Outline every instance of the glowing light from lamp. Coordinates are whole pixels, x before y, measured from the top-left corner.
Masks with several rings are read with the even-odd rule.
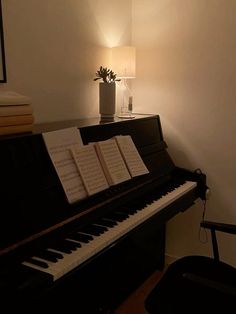
[[[126,80],[135,78],[136,72],[136,51],[135,47],[129,46],[119,46],[111,48],[111,67],[113,71],[117,76],[117,78],[121,79],[121,83],[120,87],[122,94],[122,100],[120,108],[120,115],[117,117],[124,118],[130,118],[134,117],[132,114],[132,108],[133,108],[131,91],[128,84]]]
[[[136,51],[135,47],[129,46],[120,46],[116,47],[113,47],[111,51],[111,58],[112,70],[117,74],[117,78],[121,78],[130,79],[135,78],[136,72]]]

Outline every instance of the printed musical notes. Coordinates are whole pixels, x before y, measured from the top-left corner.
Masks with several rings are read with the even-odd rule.
[[[131,176],[133,177],[149,173],[149,171],[143,161],[132,139],[130,135],[125,135],[127,136],[115,136],[117,143],[125,162],[127,166]]]
[[[51,159],[59,178],[69,203],[73,203],[80,200],[109,188],[109,186],[116,185],[131,179],[133,177],[150,173],[143,161],[130,135],[124,136],[120,135],[103,141],[98,141],[84,146],[78,128],[68,128],[43,134],[43,138]]]
[[[77,166],[88,194],[91,195],[101,191],[108,188],[109,186],[101,165],[95,150],[94,144],[90,144],[82,147],[78,145],[74,145],[71,150]]]
[[[112,185],[120,183],[125,181],[131,179],[131,177],[117,145],[116,140],[113,138],[105,141],[96,142],[95,144],[96,150],[102,165],[103,169],[108,181],[109,185]]]
[[[82,140],[80,136],[79,130],[76,128],[68,128],[64,129],[45,133],[43,133],[43,138],[49,154],[58,175],[66,195],[69,203],[73,203],[77,201],[86,197],[87,193],[73,157],[70,150],[72,146],[76,145],[83,146]]]

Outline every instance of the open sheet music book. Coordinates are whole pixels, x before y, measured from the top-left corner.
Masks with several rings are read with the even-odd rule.
[[[76,128],[69,128],[45,133],[42,134],[46,146],[51,159],[59,178],[69,203],[73,203],[83,198],[87,197],[87,192],[83,183],[82,179],[70,150],[72,146],[77,145],[81,146],[83,145],[79,130]]]
[[[149,172],[137,150],[131,136],[116,136],[110,139],[93,143],[87,145],[83,145],[79,130],[75,127],[61,130],[43,133],[43,137],[49,154],[61,182],[69,203],[73,203],[104,190],[109,188],[109,186],[115,185],[131,179],[133,177],[145,174]]]
[[[89,144],[82,147],[78,145],[74,146],[71,150],[82,179],[88,194],[91,195],[108,188],[110,186],[129,180],[133,177],[143,175],[149,173],[149,172],[137,150],[131,136],[117,136],[107,140]]]
[[[109,185],[114,185],[125,181],[131,179],[131,177],[124,160],[119,149],[116,141],[115,138],[112,138],[107,140],[103,141],[96,142],[95,145],[96,151],[100,161]]]
[[[94,144],[90,144],[82,147],[79,145],[74,145],[71,149],[74,159],[81,176],[82,180],[87,191],[88,195],[91,195],[101,191],[108,188],[109,186],[101,165],[96,152]]]
[[[117,143],[123,158],[125,162],[131,176],[133,177],[146,174],[150,172],[149,171],[143,161],[130,135],[125,135],[127,136],[115,136]]]

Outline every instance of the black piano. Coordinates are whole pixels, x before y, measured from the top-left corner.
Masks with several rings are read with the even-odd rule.
[[[167,221],[177,214],[191,207],[198,197],[204,198],[205,174],[194,172],[175,166],[167,151],[167,146],[164,140],[159,115],[138,115],[133,119],[120,119],[107,123],[102,123],[97,119],[88,119],[36,125],[33,133],[1,137],[0,142],[1,205],[0,232],[0,302],[8,307],[14,306],[25,311],[33,312],[51,307],[56,311],[65,306],[71,311],[76,308],[77,313],[109,313],[156,270],[163,269],[165,248],[165,226]],[[84,145],[90,142],[105,140],[115,135],[130,135],[150,172],[105,190],[71,205],[67,200],[42,138],[42,133],[73,126],[79,127]]]

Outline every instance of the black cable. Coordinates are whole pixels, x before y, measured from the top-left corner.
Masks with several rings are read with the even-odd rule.
[[[206,229],[201,227],[201,224],[199,227],[199,241],[204,244],[208,242],[208,235]],[[202,221],[203,223],[205,219],[206,209],[206,200],[201,201],[203,202],[203,208],[202,217]],[[204,236],[205,236],[204,239],[201,239],[202,237],[201,233],[203,232]]]
[[[203,200],[203,210],[202,217],[202,221],[203,223],[205,219],[206,209],[206,200]]]

